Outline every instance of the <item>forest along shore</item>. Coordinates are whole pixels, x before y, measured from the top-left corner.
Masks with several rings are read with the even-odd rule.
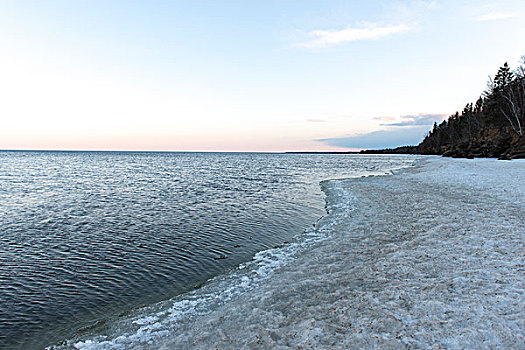
[[[524,297],[525,187],[522,180],[525,173],[525,161],[501,162],[492,159],[474,160],[431,158],[420,166],[395,175],[326,182],[325,187],[329,201],[355,201],[355,209],[350,211],[347,205],[332,205],[333,211],[327,216],[340,216],[336,221],[325,220],[324,225],[331,225],[333,235],[279,270],[267,283],[210,313],[196,317],[177,333],[157,338],[151,348],[207,348],[216,346],[230,348],[280,348],[315,347],[369,348],[377,346],[401,348],[405,346],[460,348],[522,348],[524,341],[525,324]]]
[[[525,56],[523,56],[520,65],[513,72],[507,63],[500,67],[493,79],[489,77],[488,88],[475,103],[468,103],[461,113],[457,112],[438,124],[436,121],[426,137],[416,146],[405,146],[394,148],[378,150],[364,150],[360,153],[369,154],[411,154],[440,155],[457,158],[478,158],[487,157],[505,160],[525,158]]]

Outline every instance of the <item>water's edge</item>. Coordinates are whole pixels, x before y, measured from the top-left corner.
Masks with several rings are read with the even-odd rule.
[[[368,175],[324,180],[318,184],[325,196],[325,214],[315,221],[312,226],[304,230],[282,245],[257,252],[252,259],[208,280],[191,291],[180,294],[172,298],[154,304],[133,309],[126,313],[83,328],[75,336],[56,345],[48,347],[48,349],[107,349],[137,347],[148,347],[175,332],[183,331],[197,316],[207,314],[245,293],[255,289],[274,275],[275,271],[292,261],[297,254],[307,251],[311,247],[331,237],[332,232],[331,228],[338,223],[337,213],[343,213],[347,217],[356,204],[351,193],[344,188],[343,183],[362,177],[389,176],[400,174],[405,171],[423,166],[426,160],[419,158],[407,166],[389,169],[387,173],[372,173]]]

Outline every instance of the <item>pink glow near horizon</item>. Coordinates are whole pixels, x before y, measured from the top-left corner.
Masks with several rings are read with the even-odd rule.
[[[522,43],[506,33],[524,33],[525,1],[506,0],[480,7],[477,2],[432,1],[370,2],[354,1],[294,2],[210,2],[206,5],[189,2],[166,1],[107,4],[104,0],[47,2],[0,2],[0,149],[227,151],[281,152],[286,151],[344,151],[351,147],[384,148],[418,143],[432,125],[430,116],[449,115],[476,100],[486,87],[486,77],[507,60],[513,69],[524,52]],[[483,38],[484,45],[473,45],[472,38]],[[502,8],[512,9],[512,14],[500,12]]]
[[[227,142],[207,143],[203,140],[196,139],[190,143],[176,142],[172,140],[161,140],[153,138],[140,138],[140,140],[129,138],[116,138],[108,140],[104,139],[89,139],[85,140],[40,139],[30,142],[19,140],[15,140],[5,143],[0,141],[0,149],[7,150],[88,150],[143,151],[170,151],[237,152],[276,152],[299,151],[356,151],[359,149],[350,149],[341,147],[331,146],[318,142],[306,142],[302,144],[299,142],[277,142],[273,143],[254,142],[250,144],[235,142]]]

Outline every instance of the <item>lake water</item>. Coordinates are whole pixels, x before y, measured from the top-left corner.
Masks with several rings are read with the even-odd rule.
[[[312,226],[325,212],[325,196],[319,184],[324,180],[380,174],[411,165],[416,156],[374,156],[333,154],[186,153],[106,152],[5,152],[0,152],[0,348],[36,349],[55,344],[65,347],[81,347],[91,343],[81,339],[107,339],[103,334],[129,333],[142,319],[165,302],[179,303],[181,313],[191,300],[203,300],[201,293],[210,293],[210,278],[223,291],[219,299],[215,290],[213,299],[223,301],[248,288],[250,279],[238,272],[247,266],[258,275],[291,257],[286,251],[300,249],[297,240],[313,234]],[[138,313],[141,318],[125,323],[128,318]],[[225,298],[224,289],[232,290]]]

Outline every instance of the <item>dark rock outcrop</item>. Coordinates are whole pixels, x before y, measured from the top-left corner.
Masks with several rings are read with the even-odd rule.
[[[501,155],[501,159],[525,159],[525,137],[523,136],[511,143],[509,148],[507,152],[506,152]]]

